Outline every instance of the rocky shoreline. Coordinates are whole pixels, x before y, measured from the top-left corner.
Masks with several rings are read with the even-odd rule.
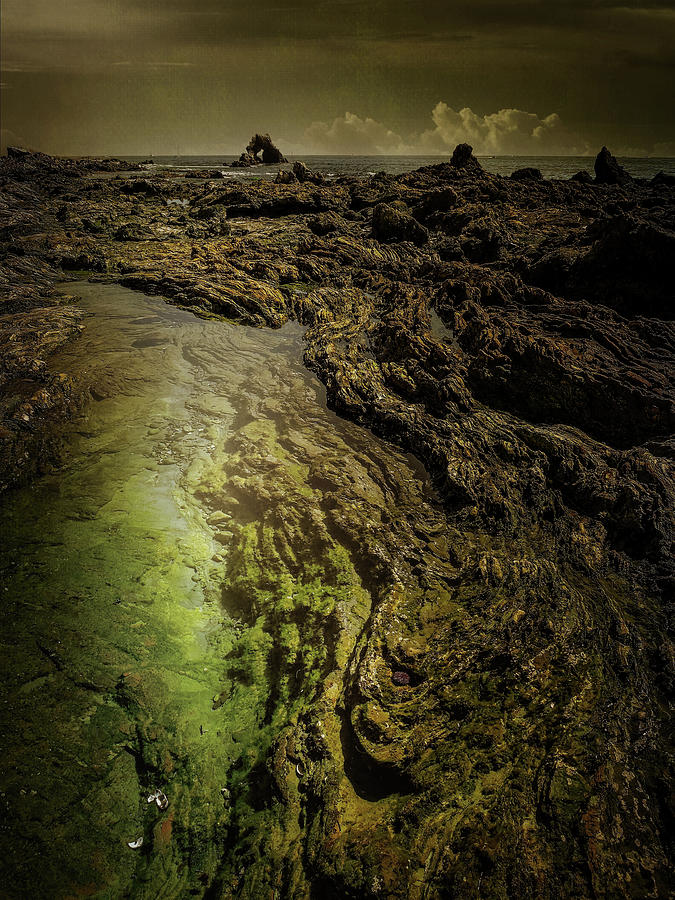
[[[673,534],[675,470],[673,358],[675,347],[669,267],[675,255],[675,186],[667,176],[639,182],[624,174],[604,147],[592,175],[548,182],[531,169],[506,178],[485,173],[463,144],[448,163],[397,176],[341,177],[327,184],[304,167],[271,182],[196,181],[168,171],[154,176],[118,161],[71,161],[15,152],[0,162],[0,271],[4,289],[0,314],[0,490],[54,463],[59,425],[85,398],[88,385],[62,377],[50,360],[82,327],[78,305],[55,300],[53,286],[67,271],[161,296],[202,316],[276,328],[292,318],[307,326],[305,362],[326,386],[329,404],[346,417],[416,455],[432,477],[438,500],[433,517],[411,505],[408,521],[396,522],[354,488],[341,493],[339,473],[317,470],[330,528],[321,545],[341,536],[373,604],[346,660],[329,663],[304,715],[282,728],[259,765],[260,785],[254,806],[275,823],[234,825],[216,896],[359,897],[668,897],[672,748],[667,729],[673,667],[668,625],[675,581]],[[262,505],[281,488],[267,472],[255,483]],[[317,516],[298,492],[293,531]],[[239,463],[256,466],[255,447],[237,447]],[[345,781],[356,797],[345,828]],[[339,620],[320,627],[350,632]]]

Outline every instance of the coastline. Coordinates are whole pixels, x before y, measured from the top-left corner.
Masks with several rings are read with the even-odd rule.
[[[455,161],[399,175],[310,177],[286,184],[179,178],[171,171],[126,173],[127,163],[68,162],[33,155],[0,163],[3,193],[2,264],[7,291],[1,312],[3,397],[1,490],[57,464],[58,425],[84,403],[88,386],[61,377],[49,360],[81,330],[81,310],[54,295],[54,284],[76,274],[158,296],[206,318],[276,329],[292,319],[306,327],[304,361],[325,386],[330,408],[421,460],[434,483],[441,526],[421,542],[382,521],[372,530],[334,494],[333,531],[354,542],[355,571],[371,573],[374,605],[351,658],[320,688],[305,720],[284,726],[262,764],[273,775],[265,809],[274,808],[276,839],[264,830],[232,835],[233,847],[248,863],[242,876],[232,847],[225,855],[220,885],[236,883],[236,896],[257,898],[264,887],[290,897],[320,890],[327,896],[407,897],[499,895],[507,888],[534,897],[667,896],[668,826],[660,801],[671,755],[665,726],[669,677],[664,614],[675,582],[673,558],[673,332],[669,272],[675,248],[675,190],[671,179],[599,185],[585,179],[543,180],[531,171],[509,178],[486,173],[470,153]],[[341,825],[340,782],[351,775],[358,786],[370,780],[382,786],[376,800],[359,799],[369,816]],[[296,741],[299,765],[314,768],[301,796],[280,762],[282,742]],[[341,741],[317,737],[320,716],[342,721]],[[280,887],[276,875],[291,860],[292,878]]]

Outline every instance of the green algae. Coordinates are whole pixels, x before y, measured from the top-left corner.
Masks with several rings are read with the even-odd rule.
[[[338,800],[346,810],[362,803],[341,771],[341,681],[359,648],[372,605],[361,560],[335,520],[334,489],[346,478],[353,491],[344,509],[361,517],[360,503],[376,510],[384,501],[382,473],[397,465],[418,483],[402,458],[325,409],[322,390],[301,365],[300,328],[269,332],[210,322],[115,286],[78,284],[68,288],[92,314],[81,339],[55,360],[55,366],[91,384],[92,402],[66,435],[63,467],[3,499],[3,626],[6,679],[3,691],[3,800],[10,825],[1,832],[3,865],[16,896],[142,898],[215,895],[265,897],[280,878],[301,896],[307,889],[303,846],[321,848],[323,829],[335,827]],[[332,798],[321,825],[309,807],[306,785],[319,779]],[[164,812],[146,799],[159,786],[170,802]],[[40,859],[39,886],[34,879],[35,859]],[[143,836],[141,849],[127,846]]]

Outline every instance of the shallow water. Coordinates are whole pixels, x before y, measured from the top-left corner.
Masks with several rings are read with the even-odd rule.
[[[66,432],[63,468],[6,497],[0,502],[3,654],[0,873],[6,896],[140,898],[203,896],[240,824],[252,813],[245,780],[277,730],[299,713],[328,664],[317,623],[340,601],[346,636],[331,651],[335,664],[344,664],[352,639],[367,617],[369,596],[347,548],[318,536],[321,523],[291,527],[301,505],[318,518],[327,487],[311,468],[319,458],[325,471],[340,472],[376,503],[393,492],[389,470],[394,466],[422,497],[429,492],[422,470],[403,455],[326,410],[323,388],[302,366],[302,329],[291,324],[276,332],[207,320],[118,286],[78,282],[63,287],[90,313],[82,337],[52,363],[56,370],[84,376],[92,386],[92,401]],[[160,787],[170,800],[166,811],[146,798]],[[262,550],[270,529],[279,554]],[[276,638],[265,609],[275,609]],[[142,848],[127,846],[142,837]]]

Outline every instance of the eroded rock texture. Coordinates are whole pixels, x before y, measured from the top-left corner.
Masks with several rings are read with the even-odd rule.
[[[494,898],[667,897],[672,822],[668,791],[672,760],[666,721],[673,670],[668,624],[674,586],[673,521],[674,478],[672,264],[675,247],[675,196],[668,180],[545,181],[530,171],[509,179],[486,174],[465,145],[446,163],[403,175],[270,184],[187,183],[167,176],[69,179],[47,168],[23,185],[20,159],[6,163],[3,197],[17,196],[31,223],[3,236],[7,292],[14,290],[24,268],[45,273],[45,290],[56,269],[83,269],[194,309],[197,314],[275,327],[294,317],[307,326],[305,361],[326,386],[329,403],[343,415],[416,455],[432,476],[436,497],[424,498],[391,471],[372,473],[381,491],[366,491],[357,473],[308,457],[320,501],[279,480],[264,440],[232,448],[232,469],[204,501],[221,510],[242,490],[261,510],[261,525],[235,525],[224,602],[244,617],[262,616],[266,665],[279,672],[279,691],[268,696],[261,724],[270,734],[258,759],[242,758],[242,787],[214,897]],[[305,690],[304,712],[284,721],[283,694]],[[285,571],[312,587],[297,597],[288,595]],[[391,517],[387,498],[393,491],[408,514]]]
[[[269,165],[283,163],[287,161],[281,152],[274,144],[269,134],[265,134],[255,133],[246,148],[242,153],[238,161],[233,163],[231,167],[238,168],[245,168],[262,164]]]

